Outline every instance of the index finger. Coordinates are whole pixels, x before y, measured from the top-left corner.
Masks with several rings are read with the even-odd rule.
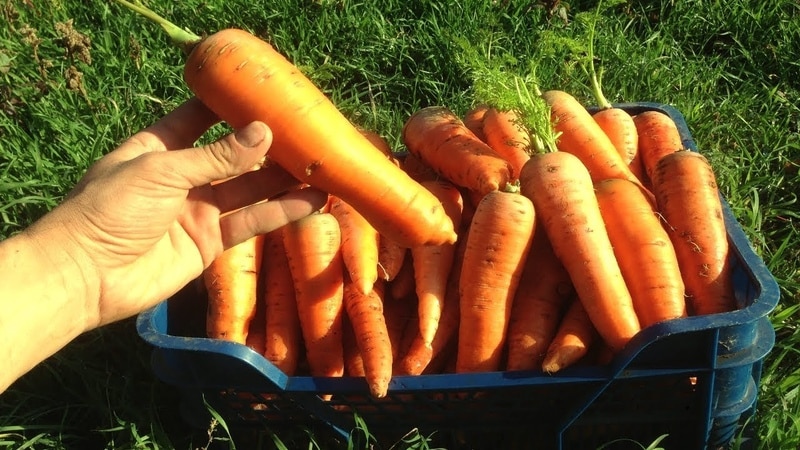
[[[153,151],[176,150],[190,147],[212,126],[221,120],[195,96],[188,100],[150,126],[136,134],[131,138],[136,140],[146,151]]]

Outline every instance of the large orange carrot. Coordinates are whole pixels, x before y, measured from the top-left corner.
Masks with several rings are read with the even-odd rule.
[[[288,261],[283,239],[283,227],[266,234],[264,244],[264,255],[262,266],[264,290],[265,316],[265,341],[264,356],[289,376],[294,374],[303,350],[294,283]]]
[[[257,287],[262,255],[263,236],[259,235],[226,250],[204,270],[203,277],[208,296],[206,327],[207,337],[222,339],[245,344],[250,323],[254,316],[257,302]]]
[[[662,157],[657,164],[652,181],[659,211],[663,218],[676,252],[689,301],[690,313],[698,315],[726,312],[735,309],[728,241],[719,193],[714,172],[707,159],[699,153],[683,150]]]
[[[317,213],[288,224],[283,228],[284,245],[294,285],[299,319],[311,376],[342,376],[344,371],[342,335],[343,285],[344,272],[341,251],[341,234],[337,220],[330,213]]]
[[[455,184],[484,194],[501,188],[511,180],[511,170],[509,164],[485,143],[475,136],[453,112],[442,106],[432,106],[417,110],[405,123],[402,133],[404,143],[409,150],[443,177]]]
[[[344,287],[344,303],[349,321],[353,328],[357,345],[362,358],[365,377],[371,393],[376,398],[384,397],[387,392],[392,373],[392,347],[389,337],[383,309],[384,283],[380,282],[375,283],[372,290],[368,294],[363,294],[358,286],[346,279]]]
[[[666,155],[683,149],[682,139],[676,124],[668,115],[656,110],[640,112],[633,118],[639,138],[639,152],[647,180],[652,181],[653,173],[660,158]]]
[[[617,260],[631,295],[636,312],[642,328],[666,320],[686,316],[685,290],[674,247],[655,210],[641,190],[630,181],[619,179],[608,179],[595,184],[595,190],[601,213]]]
[[[414,270],[415,286],[418,301],[419,331],[425,345],[430,346],[434,338],[443,308],[448,279],[453,263],[455,248],[455,244],[412,246],[411,251]],[[423,182],[423,186],[430,190],[440,200],[456,228],[460,227],[461,215],[463,203],[459,190],[453,184],[443,181]]]
[[[554,337],[547,350],[542,366],[543,372],[552,373],[557,372],[576,363],[588,353],[591,346],[597,339],[597,332],[584,307],[583,303],[576,298],[570,305],[562,320]]]
[[[456,238],[452,225],[433,195],[415,182],[374,146],[300,70],[269,44],[246,31],[238,29],[225,29],[203,38],[183,30],[147,9],[124,0],[117,1],[159,23],[188,54],[184,69],[184,79],[191,91],[211,110],[235,129],[254,121],[263,121],[272,129],[273,139],[269,157],[299,180],[341,198],[353,206],[378,230],[407,246],[453,242]]]
[[[548,347],[556,332],[568,300],[573,297],[574,290],[568,274],[560,261],[554,253],[542,225],[538,224],[535,231],[533,241],[514,300],[508,334],[507,370],[539,370]]]
[[[509,111],[502,111],[492,107],[487,110],[483,120],[483,131],[486,143],[510,164],[512,179],[518,179],[521,169],[530,157],[528,150],[530,146],[528,134],[519,122],[516,114],[513,110]]]
[[[522,270],[530,248],[534,231],[535,217],[533,205],[529,199],[517,193],[497,190],[485,195],[475,211],[469,230],[459,282],[460,316],[456,372],[481,372],[498,370],[501,366],[502,351],[505,344],[512,306]]]
[[[591,177],[585,165],[572,153],[555,151],[535,154],[523,169],[520,184],[523,195],[531,198],[554,251],[570,275],[574,287],[586,310],[603,339],[616,351],[620,350],[641,328],[633,306],[632,300],[615,257],[597,202]]]
[[[379,234],[371,224],[354,208],[340,198],[333,196],[330,206],[330,212],[339,222],[342,238],[342,255],[345,268],[353,282],[360,289],[363,294],[370,292],[378,278],[379,248]]]
[[[631,171],[630,167],[617,150],[608,136],[600,127],[585,107],[577,99],[567,92],[556,90],[550,90],[543,93],[542,98],[549,104],[554,128],[559,134],[557,144],[558,150],[574,154],[585,165],[589,172],[593,181],[597,181],[609,178],[621,178],[630,180],[640,185],[642,184]]]

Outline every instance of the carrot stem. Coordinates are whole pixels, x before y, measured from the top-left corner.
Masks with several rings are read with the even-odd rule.
[[[142,5],[133,3],[126,0],[115,0],[116,2],[154,22],[162,27],[166,32],[173,44],[182,49],[186,54],[190,53],[193,47],[203,39],[201,37],[187,30],[181,28],[156,13],[152,10]]]

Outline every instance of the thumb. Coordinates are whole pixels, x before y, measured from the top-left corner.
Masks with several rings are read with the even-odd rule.
[[[216,141],[200,147],[168,152],[176,156],[171,158],[173,165],[172,169],[184,179],[192,187],[198,187],[217,181],[233,177],[251,170],[266,154],[272,142],[272,132],[263,122],[253,122]]]

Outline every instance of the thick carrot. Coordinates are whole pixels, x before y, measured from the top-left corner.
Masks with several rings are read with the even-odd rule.
[[[452,225],[434,197],[389,160],[339,111],[332,101],[293,64],[269,44],[246,31],[238,29],[224,29],[203,38],[183,30],[147,9],[124,0],[117,1],[159,23],[188,54],[184,68],[184,80],[193,93],[218,116],[236,129],[254,121],[263,121],[271,128],[273,139],[269,157],[301,181],[341,198],[353,206],[378,230],[407,246],[453,242],[456,238]]]
[[[697,152],[682,150],[662,157],[657,164],[652,181],[658,207],[676,252],[688,298],[690,314],[699,315],[727,312],[736,308],[729,255],[729,246],[719,193],[714,172],[707,159]]]
[[[591,346],[597,339],[597,332],[581,301],[575,299],[570,305],[562,320],[554,337],[547,350],[542,366],[543,372],[552,373],[557,372],[576,363],[588,353]]]
[[[595,184],[595,190],[601,213],[617,260],[631,295],[636,312],[642,328],[662,321],[686,316],[685,290],[675,250],[668,234],[662,226],[656,211],[639,188],[629,181],[620,179],[608,179]]]
[[[512,179],[518,179],[521,169],[530,157],[528,150],[530,145],[528,134],[519,122],[516,113],[512,111],[502,111],[495,108],[489,108],[485,114],[483,121],[483,131],[486,143],[510,164]]]
[[[294,285],[301,330],[311,375],[318,376],[342,376],[344,371],[342,332],[342,322],[344,273],[341,252],[341,234],[337,220],[330,213],[317,213],[288,224],[283,228],[284,245]]]
[[[265,320],[266,325],[264,337],[265,341],[264,356],[290,377],[296,372],[298,362],[303,351],[302,339],[294,284],[288,261],[283,239],[283,228],[279,228],[265,235],[264,248],[264,256],[262,264],[262,278],[264,286]]]
[[[524,168],[519,182],[523,195],[531,198],[554,251],[569,274],[577,294],[602,337],[615,351],[619,351],[641,328],[634,309],[631,297],[614,254],[597,202],[591,177],[585,165],[572,153],[556,151],[534,154]]]
[[[627,163],[616,149],[606,133],[601,128],[588,111],[577,99],[567,92],[556,90],[550,90],[543,93],[542,97],[550,107],[552,120],[555,131],[560,133],[557,142],[557,147],[561,151],[574,154],[587,168],[594,182],[608,178],[621,178],[630,180],[640,185],[641,183],[632,172]]]
[[[488,105],[482,104],[481,105],[477,105],[469,109],[464,116],[463,121],[466,127],[471,131],[480,139],[486,143],[486,137],[483,130],[483,122],[485,115],[489,108]]]
[[[677,125],[668,115],[656,110],[650,110],[639,113],[633,118],[639,138],[639,152],[646,179],[652,182],[656,165],[663,156],[683,149],[683,143]]]
[[[257,287],[262,255],[263,235],[259,235],[226,250],[203,271],[204,284],[208,295],[208,302],[206,322],[206,332],[208,337],[226,340],[246,344],[249,326],[255,314],[257,301]]]
[[[415,155],[446,179],[455,184],[483,194],[500,189],[512,179],[510,165],[484,142],[468,129],[457,115],[443,106],[432,106],[417,110],[407,119],[402,132],[403,140],[410,153]]]
[[[541,224],[536,227],[532,244],[514,300],[508,334],[507,370],[539,370],[548,347],[556,332],[569,299],[574,296],[574,290],[568,274],[560,260],[556,257]]]
[[[530,248],[534,231],[535,217],[533,205],[529,199],[517,193],[498,190],[485,195],[475,212],[469,229],[459,282],[460,316],[456,371],[460,373],[494,371],[500,369],[502,353],[506,340],[512,306],[522,270]]]
[[[336,218],[339,223],[342,239],[342,256],[345,268],[353,282],[363,294],[370,292],[378,278],[379,248],[379,235],[376,229],[354,208],[340,198],[333,196],[330,207],[330,213]]]
[[[425,345],[430,346],[434,338],[443,308],[448,279],[453,263],[455,248],[455,244],[415,246],[411,248],[415,282],[415,286],[418,302],[419,331]],[[456,228],[460,227],[463,204],[460,191],[452,184],[443,180],[441,181],[423,182],[423,186],[430,190],[440,200]]]

